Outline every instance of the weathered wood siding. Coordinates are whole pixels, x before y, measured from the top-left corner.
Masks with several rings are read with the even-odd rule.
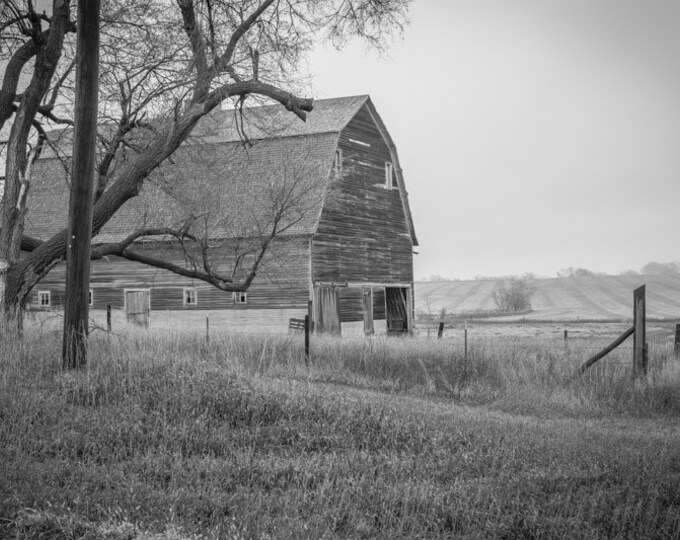
[[[392,161],[389,150],[365,105],[340,135],[339,145],[343,159],[341,179],[333,182],[312,244],[313,282],[390,283],[411,284],[413,279],[412,243],[398,187],[385,188],[385,163]]]
[[[355,287],[340,288],[340,314],[341,322],[350,322],[363,321],[363,288]]]
[[[350,287],[340,287],[340,312],[341,322],[356,322],[363,321],[363,295],[364,287]],[[372,286],[373,296],[373,320],[386,320],[385,287]]]
[[[90,287],[93,292],[93,309],[103,309],[110,304],[115,310],[124,308],[124,289],[151,289],[151,310],[206,310],[299,309],[306,309],[309,298],[310,279],[309,270],[309,237],[279,237],[271,245],[258,274],[247,293],[247,304],[235,303],[231,293],[224,292],[202,281],[189,279],[170,272],[116,257],[110,257],[106,260],[92,261]],[[31,293],[29,301],[31,309],[38,309],[38,291],[51,291],[51,308],[62,307],[64,302],[65,276],[65,265],[62,263],[40,282]],[[149,255],[158,256],[180,264],[183,260],[179,251],[156,244],[143,247],[138,250]],[[197,288],[198,305],[184,305],[183,292],[184,287]],[[225,268],[234,264],[225,248],[223,252]]]

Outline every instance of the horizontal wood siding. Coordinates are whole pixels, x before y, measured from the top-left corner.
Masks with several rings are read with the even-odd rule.
[[[340,315],[342,323],[363,321],[363,287],[350,287],[340,287]],[[373,320],[384,320],[386,317],[385,302],[385,289],[381,287],[372,287],[373,293]]]
[[[340,316],[341,322],[350,322],[363,321],[363,305],[362,301],[363,297],[363,288],[353,287],[344,287],[340,289]]]
[[[363,107],[341,134],[339,144],[342,151],[342,174],[338,180],[332,182],[317,231],[312,239],[313,282],[413,283],[412,243],[398,188],[385,189],[385,163],[391,160],[390,152],[367,110]]]
[[[94,309],[103,309],[109,304],[116,310],[124,307],[124,289],[151,289],[151,310],[248,310],[265,308],[272,309],[306,309],[309,298],[309,237],[287,237],[275,239],[271,245],[258,274],[247,293],[247,304],[234,303],[232,293],[224,292],[200,280],[194,280],[166,271],[116,257],[92,261],[90,287],[93,291]],[[32,309],[42,309],[38,305],[38,291],[51,291],[51,308],[64,306],[65,266],[63,262],[50,272],[34,289],[29,298],[29,304]],[[138,251],[177,263],[184,263],[179,250],[157,243],[141,247]],[[184,306],[183,291],[184,287],[197,289],[197,305]],[[234,264],[226,245],[220,253],[224,270]]]

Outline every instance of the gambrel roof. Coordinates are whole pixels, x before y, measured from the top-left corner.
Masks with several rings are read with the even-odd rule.
[[[147,180],[139,196],[127,202],[96,237],[95,242],[112,242],[121,240],[137,226],[179,226],[192,216],[195,227],[207,227],[211,239],[246,236],[267,225],[275,199],[295,195],[297,205],[283,220],[287,235],[312,234],[316,231],[331,177],[340,133],[364,106],[369,111],[389,147],[398,181],[404,210],[414,245],[416,241],[406,192],[394,145],[368,96],[354,96],[315,101],[313,110],[304,122],[278,104],[237,110],[216,110],[198,123],[190,139]],[[53,156],[36,162],[29,196],[26,234],[44,240],[67,225],[68,197],[67,178],[61,161]]]

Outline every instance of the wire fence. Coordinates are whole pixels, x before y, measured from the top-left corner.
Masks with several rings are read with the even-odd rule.
[[[414,334],[421,339],[440,339],[444,342],[449,342],[454,346],[464,343],[471,349],[476,346],[492,344],[499,346],[517,347],[529,349],[540,348],[553,351],[562,351],[572,357],[581,357],[584,361],[604,349],[626,330],[632,326],[632,322],[564,324],[554,323],[525,323],[520,322],[513,324],[496,324],[490,323],[445,325],[440,335],[439,323],[418,324]],[[654,362],[662,362],[670,358],[680,358],[677,344],[678,334],[678,323],[669,321],[649,321],[647,325],[646,338],[648,358],[650,365]],[[633,348],[633,338],[629,337],[611,353],[603,358],[600,362],[610,364],[616,363],[632,364]]]
[[[537,348],[584,361],[601,351],[632,325],[632,321],[609,322],[558,323],[519,322],[513,323],[467,322],[444,323],[441,336],[441,345],[471,349],[480,346],[523,348],[529,350]],[[304,332],[293,332],[290,326],[291,319],[304,317],[304,313],[282,311],[273,318],[256,310],[244,311],[239,314],[227,314],[217,311],[153,311],[149,318],[149,332],[159,332],[204,334],[206,339],[223,334],[277,335],[300,334],[300,339],[304,340]],[[649,365],[678,357],[675,342],[677,338],[676,321],[647,321],[646,337]],[[90,331],[112,331],[116,333],[140,327],[127,320],[124,310],[115,308],[109,313],[105,310],[91,310],[90,315]],[[63,326],[63,310],[54,310],[29,313],[26,320],[30,324],[57,329]],[[632,365],[633,338],[631,337],[597,363],[610,365],[615,364]],[[440,323],[431,320],[426,322],[416,321],[413,333],[414,339],[435,340],[439,338]],[[347,337],[363,337],[363,322],[342,323],[342,336]],[[386,335],[385,321],[375,321],[377,337]]]

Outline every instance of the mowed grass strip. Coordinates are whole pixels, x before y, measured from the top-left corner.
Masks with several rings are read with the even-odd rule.
[[[529,348],[515,341],[478,344],[465,363],[459,352],[433,340],[315,340],[311,365],[306,368],[298,338],[214,337],[208,346],[199,338],[148,335],[94,336],[87,370],[61,373],[57,335],[29,333],[23,343],[4,340],[0,348],[0,538],[228,538],[677,537],[680,532],[680,432],[675,428],[680,407],[677,370],[672,357],[656,364],[646,385],[630,383],[629,374],[605,370],[574,381],[572,368],[579,363],[563,350]]]

